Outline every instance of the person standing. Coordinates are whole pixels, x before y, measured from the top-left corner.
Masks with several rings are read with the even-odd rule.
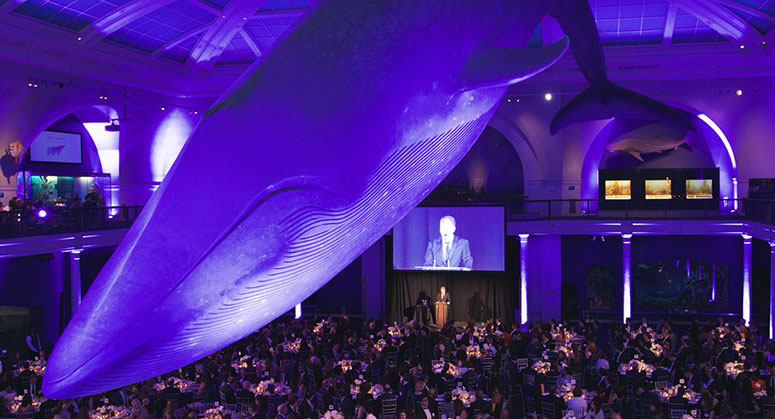
[[[450,299],[449,295],[446,291],[445,285],[441,287],[436,299],[435,306],[436,313],[435,318],[436,322],[436,326],[440,328],[444,326],[449,320],[448,312],[449,312]]]

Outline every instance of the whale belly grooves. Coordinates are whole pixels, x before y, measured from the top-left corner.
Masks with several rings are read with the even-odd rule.
[[[244,337],[267,324],[322,287],[328,280],[345,267],[419,203],[465,155],[483,130],[496,108],[494,103],[487,112],[444,133],[403,146],[386,157],[365,184],[360,194],[334,189],[318,178],[300,177],[288,178],[267,189],[254,200],[252,205],[194,268],[169,293],[165,300],[121,334],[125,339],[108,343],[87,362],[100,365],[98,374],[85,381],[75,383],[56,396],[63,397],[101,392],[158,375],[159,369],[172,365],[185,366],[233,342],[236,336]],[[285,245],[279,255],[260,254],[267,236],[255,237],[257,228],[267,231],[267,214],[276,202],[292,199],[296,196],[306,198],[306,202],[270,227]],[[197,311],[186,297],[189,287],[212,286],[213,282],[226,282],[228,288],[201,305],[206,311]],[[162,340],[147,333],[156,318],[189,319]],[[229,263],[239,257],[264,259],[234,277],[219,277],[219,272],[235,272],[239,270]],[[132,361],[119,365],[103,365],[116,350]],[[79,368],[56,381],[62,381],[81,372]],[[139,344],[129,350],[125,345],[133,341]],[[194,309],[187,317],[180,312]],[[347,204],[341,205],[343,197],[349,197]]]

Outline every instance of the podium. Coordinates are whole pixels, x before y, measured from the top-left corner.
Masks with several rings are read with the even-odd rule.
[[[436,326],[440,328],[444,326],[449,320],[448,315],[449,307],[449,303],[441,302],[435,302]]]

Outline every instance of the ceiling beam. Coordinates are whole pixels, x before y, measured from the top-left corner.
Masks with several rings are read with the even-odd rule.
[[[113,33],[125,25],[140,17],[172,3],[177,0],[137,0],[129,2],[103,17],[94,21],[80,32],[81,44],[87,47],[91,46]]]
[[[675,23],[678,7],[675,3],[670,3],[666,20],[666,23],[663,35],[663,47],[669,47],[672,43],[672,39],[674,31]]]
[[[260,19],[268,17],[281,18],[297,18],[301,16],[306,13],[310,9],[306,8],[298,8],[296,9],[287,9],[273,10],[259,11],[254,14],[247,19],[249,20]]]
[[[744,45],[752,46],[761,43],[761,34],[746,21],[726,7],[714,1],[700,0],[671,0],[671,2],[677,5],[683,10],[688,12],[726,38],[732,40],[739,42]]]
[[[180,35],[168,42],[163,45],[151,54],[152,56],[157,57],[189,38],[198,35],[202,33],[213,24],[209,22],[194,29]]]
[[[186,62],[200,70],[207,70],[212,69],[218,59],[231,40],[244,25],[250,16],[254,15],[259,8],[267,1],[265,0],[231,0],[227,5],[224,10],[221,18],[217,18],[213,25],[204,32],[191,51],[190,59]]]
[[[733,0],[714,0],[718,3],[728,7],[753,16],[766,21],[772,24],[775,24],[775,16],[770,15],[760,10],[750,6],[739,3]]]
[[[243,29],[245,28],[240,28],[238,32],[258,59],[263,54],[253,38]]]
[[[218,7],[207,2],[202,1],[198,0],[186,0],[187,3],[209,13],[220,16],[222,14],[222,10],[218,8]]]

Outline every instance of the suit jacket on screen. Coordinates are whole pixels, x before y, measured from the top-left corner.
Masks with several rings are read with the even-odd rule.
[[[448,260],[445,260],[444,255],[442,241],[441,237],[429,242],[426,250],[425,261],[425,266],[448,267],[464,267],[472,270],[473,261],[468,240],[455,236],[451,245],[451,249],[448,256]]]

